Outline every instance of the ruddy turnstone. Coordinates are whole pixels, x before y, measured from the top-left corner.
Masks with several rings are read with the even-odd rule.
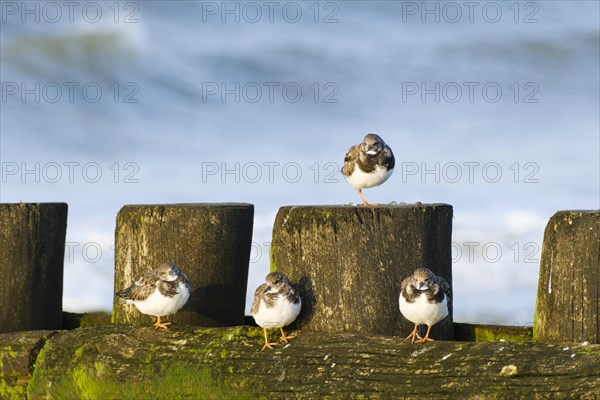
[[[140,276],[132,285],[125,289],[116,293],[117,296],[126,299],[126,304],[133,304],[141,313],[158,317],[154,326],[157,329],[161,328],[166,329],[170,322],[161,322],[160,318],[174,313],[184,306],[190,296],[191,290],[191,285],[188,277],[173,264],[168,262],[164,262],[159,267]]]
[[[372,133],[368,133],[364,138],[362,143],[352,146],[346,154],[342,171],[348,183],[356,189],[362,200],[365,205],[370,206],[377,205],[368,202],[364,197],[362,193],[362,189],[377,186],[385,182],[392,174],[395,164],[395,159],[391,148],[385,143],[381,137]]]
[[[301,309],[301,299],[291,285],[287,276],[279,272],[272,272],[267,275],[264,283],[256,289],[253,302],[251,309],[251,314],[258,325],[263,328],[265,341],[262,351],[268,348],[272,349],[271,345],[275,345],[278,343],[269,343],[267,335],[267,329],[272,328],[279,328],[281,332],[280,342],[286,342],[293,336],[286,336],[282,328],[288,325],[296,319]]]
[[[443,278],[436,275],[427,268],[418,268],[413,274],[402,282],[399,300],[400,311],[407,319],[415,324],[414,328],[410,335],[405,340],[411,339],[411,343],[415,343],[415,338],[419,337],[418,343],[424,343],[428,341],[433,341],[429,337],[431,327],[445,318],[448,314],[448,304],[450,300],[450,288],[447,282]],[[427,324],[427,331],[425,337],[421,338],[418,334],[418,326],[422,324]]]

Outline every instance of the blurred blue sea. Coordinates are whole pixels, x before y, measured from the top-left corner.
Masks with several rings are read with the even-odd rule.
[[[2,94],[0,117],[1,202],[69,202],[69,213],[65,267],[64,308],[71,311],[109,310],[113,301],[114,231],[116,213],[123,204],[238,201],[254,203],[256,212],[248,296],[267,274],[271,227],[279,206],[294,204],[341,204],[361,200],[338,172],[347,149],[369,132],[379,133],[393,149],[398,163],[394,174],[383,186],[364,191],[370,202],[442,202],[454,205],[453,261],[454,315],[456,321],[532,324],[543,232],[547,219],[558,209],[600,209],[600,14],[598,1],[472,2],[327,1],[270,2],[204,2],[182,1],[47,3],[49,2],[1,2],[0,75]]]

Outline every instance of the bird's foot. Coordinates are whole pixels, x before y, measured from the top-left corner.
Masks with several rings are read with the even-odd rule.
[[[362,201],[365,206],[376,206],[379,205],[375,203],[371,203],[367,201],[362,193],[362,191],[361,189],[357,189],[357,191],[360,196]]]
[[[168,329],[168,325],[171,325],[171,322],[162,322],[160,321],[160,317],[157,317],[157,321],[153,324],[154,328],[158,330],[159,328],[162,329]]]
[[[420,343],[422,344],[429,341],[434,341],[434,340],[429,338],[430,331],[432,326],[428,325],[427,331],[425,336],[416,342],[416,343]]]
[[[168,325],[171,325],[171,322],[167,322],[159,323],[158,322],[154,324],[154,328],[157,329],[168,329]]]
[[[288,339],[291,339],[296,337],[297,336],[296,334],[292,335],[287,335],[281,330],[282,335],[281,335],[280,339],[280,343],[283,342],[288,343]]]
[[[265,346],[263,346],[261,351],[265,351],[266,348],[273,349],[272,345],[273,346],[275,346],[279,343],[268,343],[268,342],[263,345]]]
[[[405,341],[411,339],[411,343],[413,343],[415,342],[415,338],[417,338],[420,340],[422,339],[418,332],[418,324],[415,324],[415,325],[412,331],[403,341]]]
[[[421,338],[414,343],[418,343],[422,344],[428,342],[435,341],[435,340],[428,337],[423,337],[425,338]]]
[[[415,332],[413,333],[412,333],[402,340],[404,341],[411,340],[411,343],[415,343],[415,338],[419,340],[416,343],[419,343],[420,340],[423,340],[419,334]]]

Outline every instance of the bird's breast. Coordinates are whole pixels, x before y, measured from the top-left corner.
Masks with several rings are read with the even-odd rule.
[[[365,172],[357,165],[351,175],[345,177],[350,184],[357,189],[371,188],[372,187],[377,186],[385,182],[393,173],[393,169],[389,170],[381,166],[377,166],[372,172]]]
[[[414,302],[409,302],[401,295],[399,299],[400,312],[410,321],[416,324],[422,324],[433,325],[445,318],[448,314],[447,299],[445,295],[441,302],[437,303],[428,301],[427,295],[424,293],[415,297]]]

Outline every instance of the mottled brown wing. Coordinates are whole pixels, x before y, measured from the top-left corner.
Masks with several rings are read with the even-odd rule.
[[[188,290],[191,290],[191,285],[186,275],[182,272],[180,272],[178,278],[173,281],[165,281],[161,280],[156,284],[161,294],[167,297],[173,297],[178,294],[179,288],[179,284],[183,283]]]
[[[281,293],[287,300],[291,303],[297,304],[300,300],[300,296],[296,292],[291,285],[287,285]]]
[[[394,168],[395,166],[395,158],[392,151],[390,147],[386,145],[384,145],[384,149],[378,157],[381,158],[377,161],[382,165],[386,165],[384,166],[389,170]]]
[[[180,281],[183,282],[187,289],[191,290],[191,283],[187,275],[184,273],[180,271],[180,275],[176,281],[179,283]]]
[[[412,278],[408,277],[402,281],[401,286],[401,294],[403,295],[407,302],[411,303],[414,302],[414,295],[409,293],[408,293],[407,289],[409,284],[410,284],[411,279]]]
[[[179,287],[179,283],[177,280],[173,281],[162,281],[162,280],[157,282],[156,286],[157,286],[161,294],[166,297],[173,297],[178,294]]]
[[[451,299],[451,290],[449,285],[445,279],[439,276],[437,276],[438,284],[446,296],[448,304],[449,306]]]
[[[116,293],[118,296],[128,300],[139,301],[145,300],[147,298],[154,292],[156,288],[156,284],[159,279],[152,271],[144,275],[134,282],[131,286],[127,288],[122,291]]]
[[[353,145],[348,151],[345,156],[344,163],[342,170],[343,176],[349,176],[353,173],[355,166],[356,162],[359,157],[359,145]]]
[[[253,302],[251,308],[251,313],[252,315],[257,314],[260,303],[261,298],[268,284],[264,283],[261,285],[255,290]]]

